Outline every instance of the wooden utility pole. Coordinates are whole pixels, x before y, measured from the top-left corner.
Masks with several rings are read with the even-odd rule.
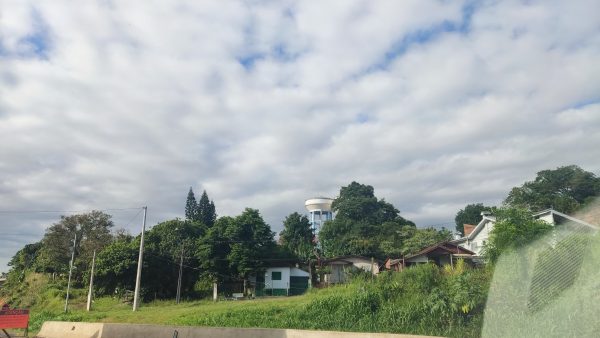
[[[93,280],[94,276],[95,260],[96,252],[94,249],[90,277],[90,281],[88,294],[87,303],[87,309],[88,313],[91,309],[92,298],[93,292]]]
[[[182,274],[183,260],[184,250],[184,246],[182,243],[181,252],[180,263],[179,272],[177,289],[176,298],[176,304],[179,304],[180,302],[181,289],[182,281]]]
[[[76,242],[77,235],[75,234],[73,242],[72,254],[70,263],[70,267],[69,272],[67,289],[65,303],[64,312],[66,313],[68,309],[68,304],[70,288],[72,273],[73,266],[74,262],[74,258]]]
[[[143,260],[144,238],[146,222],[147,206],[142,207],[144,211],[143,218],[143,226],[141,234],[140,243],[138,262],[136,278],[136,282],[134,294],[133,311],[137,310],[139,306],[139,295],[141,283],[141,275]]]

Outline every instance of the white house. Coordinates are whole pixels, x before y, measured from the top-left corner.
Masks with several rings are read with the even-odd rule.
[[[283,296],[296,295],[304,293],[308,287],[309,273],[294,266],[274,266],[267,268],[264,274],[255,276],[256,277],[250,279],[251,283],[255,284],[255,291],[257,296]]]
[[[451,242],[474,252],[476,256],[481,256],[482,250],[487,241],[496,221],[495,217],[483,212],[482,214],[483,218],[475,227],[465,225],[465,236]],[[599,229],[598,227],[581,220],[552,209],[547,209],[532,215],[537,219],[542,220],[552,225],[556,225],[568,222],[573,222],[580,225],[594,229]]]
[[[465,236],[459,239],[452,241],[451,243],[458,245],[475,253],[475,256],[480,256],[484,245],[487,243],[490,234],[496,221],[495,217],[483,212],[482,214],[483,218],[474,228],[467,225],[465,227]]]
[[[325,274],[324,279],[325,283],[345,283],[347,273],[354,269],[361,269],[365,271],[370,272],[375,275],[379,273],[379,263],[370,258],[359,256],[350,255],[346,256],[340,256],[335,258],[324,260],[321,264],[330,268],[330,273]]]

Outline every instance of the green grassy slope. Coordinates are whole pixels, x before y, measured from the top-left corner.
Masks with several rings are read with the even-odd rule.
[[[489,278],[487,272],[483,270],[460,272],[443,272],[433,266],[425,266],[400,273],[379,276],[375,281],[359,279],[350,284],[322,289],[314,289],[301,296],[235,301],[187,301],[177,305],[172,301],[157,301],[143,304],[138,312],[132,312],[131,305],[109,297],[95,299],[92,312],[85,312],[86,295],[84,290],[74,290],[69,313],[63,314],[64,293],[58,291],[52,283],[37,287],[39,295],[31,306],[31,332],[35,333],[45,320],[133,323],[146,323],[172,325],[192,325],[196,326],[286,328],[349,331],[407,333],[461,337],[478,337],[480,333],[483,307]]]

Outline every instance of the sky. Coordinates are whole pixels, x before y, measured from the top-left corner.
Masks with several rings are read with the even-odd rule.
[[[316,196],[336,197],[340,188],[354,181],[374,186],[376,195],[395,205],[403,216],[422,226],[453,227],[455,213],[469,203],[500,204],[511,188],[534,178],[537,171],[573,164],[600,175],[600,4],[594,0],[494,1],[348,1],[175,1],[43,1],[3,0],[0,4],[0,271],[7,271],[6,263],[22,245],[40,240],[46,228],[65,214],[94,209],[128,209],[106,211],[114,216],[115,226],[139,234],[141,222],[140,206],[148,205],[148,226],[184,215],[185,199],[190,186],[199,194],[206,189],[220,216],[240,214],[246,206],[258,209],[274,231],[280,231],[283,218],[294,211],[304,212],[304,199]]]

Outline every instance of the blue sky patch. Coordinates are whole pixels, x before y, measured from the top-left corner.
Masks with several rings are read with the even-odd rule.
[[[472,18],[475,12],[482,2],[477,0],[472,0],[465,3],[461,10],[461,18],[459,22],[445,20],[430,27],[414,31],[405,35],[394,43],[385,53],[382,60],[369,67],[366,73],[369,73],[373,71],[386,69],[393,61],[407,52],[412,46],[417,45],[426,44],[434,40],[442,34],[453,33],[468,34],[471,29]]]
[[[47,24],[39,12],[34,9],[31,13],[33,24],[33,32],[19,40],[18,45],[18,53],[20,57],[35,57],[43,59],[48,59],[49,52],[51,48],[50,30]]]

